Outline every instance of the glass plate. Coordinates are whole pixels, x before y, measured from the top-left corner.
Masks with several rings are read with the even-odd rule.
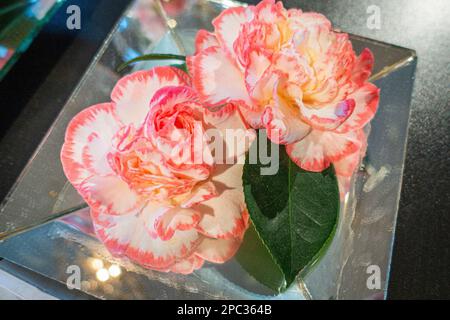
[[[360,170],[354,177],[352,187],[342,204],[339,223],[333,242],[324,256],[304,279],[298,279],[285,293],[278,295],[257,282],[233,259],[223,265],[208,265],[188,276],[160,273],[144,269],[125,260],[112,257],[93,234],[87,210],[83,201],[64,176],[59,157],[66,127],[73,116],[88,106],[109,100],[109,95],[116,81],[124,74],[133,70],[129,68],[120,75],[116,70],[122,62],[142,54],[151,52],[184,54],[192,52],[195,33],[200,28],[211,29],[211,21],[222,9],[238,4],[230,1],[176,0],[161,3],[154,0],[142,0],[133,3],[114,28],[34,155],[0,208],[0,257],[66,284],[71,266],[79,266],[81,273],[81,290],[98,298],[126,299],[211,298],[234,299],[264,299],[268,298],[291,299],[381,299],[386,296],[391,256],[404,162],[411,96],[416,62],[415,51],[351,35],[352,42],[356,53],[368,46],[375,55],[374,81],[381,89],[381,99],[378,113],[371,124],[368,151]],[[121,274],[102,282],[95,273],[102,264],[104,269],[116,264],[121,270]],[[373,271],[380,271],[380,286],[373,286],[370,277]],[[154,63],[145,62],[134,65],[134,70],[152,67]],[[166,61],[171,65],[177,61]]]
[[[29,46],[34,38],[45,23],[47,22],[65,0],[2,0],[0,6],[0,80],[3,78],[18,58]]]

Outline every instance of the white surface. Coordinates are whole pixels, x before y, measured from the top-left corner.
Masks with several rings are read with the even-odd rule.
[[[45,293],[33,286],[17,278],[2,270],[0,270],[0,300],[57,300],[56,298]]]

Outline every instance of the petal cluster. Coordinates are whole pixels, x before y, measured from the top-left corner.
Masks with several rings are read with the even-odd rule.
[[[68,178],[89,205],[96,233],[113,254],[126,257],[148,268],[166,272],[189,273],[201,267],[205,261],[221,263],[232,257],[238,248],[249,223],[242,188],[242,175],[243,165],[218,163],[208,146],[209,141],[208,130],[214,129],[220,132],[230,127],[249,132],[238,108],[231,103],[216,113],[207,110],[199,103],[197,95],[191,87],[191,79],[178,69],[170,67],[159,67],[148,71],[136,72],[121,79],[112,92],[110,103],[91,106],[74,117],[68,127],[61,155],[64,170]]]
[[[333,163],[341,182],[347,181],[353,173],[365,151],[367,137],[362,129],[375,115],[379,99],[379,89],[368,81],[374,62],[373,54],[367,48],[357,57],[347,34],[334,31],[328,19],[318,13],[305,13],[297,9],[286,10],[281,2],[265,0],[255,6],[230,8],[224,11],[213,21],[214,32],[201,30],[196,37],[196,53],[188,59],[188,66],[193,78],[193,84],[203,103],[211,106],[233,103],[238,105],[248,124],[254,128],[266,128],[270,139],[275,143],[284,144],[291,159],[304,170],[320,172]],[[345,188],[345,183],[341,183],[341,187]]]

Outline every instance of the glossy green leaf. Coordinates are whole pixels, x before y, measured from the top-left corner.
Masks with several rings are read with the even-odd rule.
[[[245,197],[250,216],[261,244],[266,247],[268,253],[276,267],[270,268],[275,276],[281,270],[284,277],[284,282],[277,290],[282,291],[292,283],[300,272],[305,272],[325,251],[332,239],[338,219],[340,199],[336,176],[332,167],[320,173],[307,172],[298,167],[287,155],[284,147],[280,145],[279,156],[279,171],[274,175],[261,175],[261,168],[265,167],[261,163],[253,164],[246,163],[243,176]],[[261,271],[256,269],[264,262],[252,261],[253,266],[246,261],[239,260],[244,268],[258,280],[272,288],[274,283],[274,275],[261,277]],[[247,252],[256,260],[260,259],[257,255]],[[250,244],[243,244],[244,248]],[[252,241],[258,241],[254,237]],[[250,246],[256,247],[256,243]]]
[[[242,267],[258,281],[263,284],[268,288],[274,291],[274,295],[286,287],[284,276],[283,272],[275,262],[272,256],[267,248],[261,240],[253,224],[251,224],[245,235],[243,242],[235,257]]]

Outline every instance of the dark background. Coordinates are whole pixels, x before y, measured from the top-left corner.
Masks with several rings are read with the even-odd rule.
[[[294,1],[283,1],[287,7],[295,6],[307,11],[316,11],[325,14],[338,29],[416,50],[418,57],[418,66],[412,103],[412,110],[405,171],[399,212],[389,290],[389,299],[450,299],[450,214],[450,179],[446,169],[450,163],[450,0],[418,0],[298,0]],[[41,33],[0,85],[0,200],[5,196],[29,159],[74,88],[106,36],[130,0],[68,0]],[[69,31],[65,26],[67,16],[66,9],[69,4],[79,4],[82,14],[82,30]],[[367,7],[375,4],[381,9],[381,30],[370,30],[367,26]],[[253,4],[258,1],[245,1]]]

